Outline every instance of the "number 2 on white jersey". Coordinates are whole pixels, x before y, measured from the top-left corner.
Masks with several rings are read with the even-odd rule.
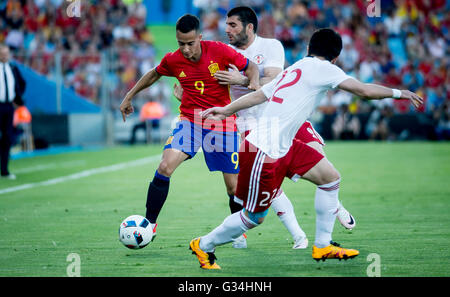
[[[277,92],[281,90],[282,89],[289,87],[295,84],[300,80],[302,73],[301,69],[295,69],[291,71],[291,73],[295,73],[296,76],[295,77],[292,81],[282,85],[274,92],[272,97],[271,100],[277,103],[282,103],[284,99],[275,96]],[[280,80],[277,84],[277,85],[284,79],[287,74],[287,72],[285,72]]]

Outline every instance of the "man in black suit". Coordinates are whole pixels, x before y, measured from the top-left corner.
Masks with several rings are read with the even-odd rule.
[[[0,144],[1,178],[16,179],[16,175],[9,173],[8,166],[10,150],[13,138],[13,124],[14,110],[16,106],[23,105],[22,97],[25,90],[26,84],[17,66],[9,62],[10,56],[10,52],[8,47],[0,44],[0,136],[1,134]]]

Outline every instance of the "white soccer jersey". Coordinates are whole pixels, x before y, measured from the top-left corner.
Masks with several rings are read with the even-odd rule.
[[[269,100],[262,112],[258,121],[258,125],[250,132],[246,139],[270,157],[275,159],[283,157],[288,152],[290,147],[297,132],[303,123],[307,120],[318,105],[321,99],[325,97],[327,91],[338,86],[343,81],[351,77],[346,74],[338,67],[330,62],[313,57],[307,57],[300,60],[281,73],[271,82],[262,87],[262,91]]]
[[[233,48],[258,66],[260,76],[264,76],[264,69],[268,67],[274,67],[284,69],[285,57],[284,49],[280,41],[275,39],[263,38],[256,35],[255,39],[251,45],[247,49],[243,50],[230,45]],[[264,103],[238,112],[237,125],[238,130],[242,133],[246,131],[250,130],[256,126],[256,119],[258,119],[261,112],[264,108],[266,104]],[[235,100],[252,91],[246,87],[233,85],[231,87],[232,100]]]

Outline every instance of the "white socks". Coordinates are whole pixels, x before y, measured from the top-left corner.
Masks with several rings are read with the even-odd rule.
[[[294,208],[291,202],[283,191],[280,190],[281,194],[272,201],[271,207],[280,220],[289,232],[294,240],[295,241],[303,237],[307,237],[305,233],[298,224],[297,219],[294,212]]]
[[[333,230],[337,212],[340,204],[338,198],[340,179],[331,183],[318,186],[316,190],[315,199],[316,220],[316,224],[315,247],[322,248],[330,245],[330,241],[332,240],[332,232]]]
[[[322,248],[328,246],[332,238],[332,233],[338,209],[340,205],[338,198],[340,179],[332,183],[321,185],[317,187],[315,197],[316,224],[315,247]],[[215,247],[221,245],[231,242],[236,238],[258,225],[257,223],[253,222],[244,214],[244,210],[229,215],[218,227],[200,239],[200,248],[206,252],[214,252]],[[283,192],[281,195],[273,200],[272,208],[295,240],[299,237],[306,236],[304,232],[300,227],[296,219],[293,207],[290,201]]]
[[[222,245],[230,242],[234,239],[240,236],[250,229],[251,229],[259,225],[253,222],[245,216],[243,209],[242,211],[237,212],[230,215],[224,220],[222,224],[217,227],[212,231],[208,234],[202,237],[199,245],[202,250],[206,252],[213,252],[216,246]]]

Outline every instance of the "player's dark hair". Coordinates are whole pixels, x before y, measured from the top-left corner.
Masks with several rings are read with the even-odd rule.
[[[232,9],[227,13],[227,17],[236,16],[238,16],[239,20],[242,22],[244,29],[249,23],[253,24],[253,30],[255,33],[257,32],[258,22],[257,16],[255,12],[252,8],[245,6],[240,6]]]
[[[328,28],[323,28],[315,31],[312,36],[310,40],[309,45],[308,55],[313,55],[323,57],[327,60],[330,61],[338,57],[342,49],[342,39],[340,35],[332,29]]]
[[[190,32],[194,30],[198,33],[200,28],[200,23],[199,19],[195,16],[191,14],[185,14],[177,20],[176,25],[176,30],[181,32],[182,33],[186,33]]]

